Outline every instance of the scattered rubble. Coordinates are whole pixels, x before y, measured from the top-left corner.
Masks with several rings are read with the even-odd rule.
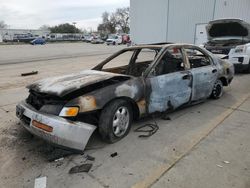
[[[35,179],[35,183],[34,188],[46,188],[47,181],[47,177],[46,176],[44,177],[40,177]]]
[[[56,149],[49,154],[48,158],[48,162],[59,161],[57,160],[62,160],[62,158],[63,158],[70,155],[75,154],[75,152],[67,150],[65,150],[57,148],[58,149]]]
[[[219,164],[215,165],[220,168],[224,168],[223,167],[222,165],[217,165]]]
[[[170,117],[165,114],[163,115],[162,115],[161,119],[170,121],[172,119]]]
[[[38,71],[31,71],[33,72],[22,73],[21,76],[26,76],[38,74]]]
[[[54,160],[56,162],[64,160],[64,158],[62,156],[61,158]]]
[[[91,155],[86,155],[86,157],[85,158],[90,161],[95,161],[95,157],[89,156]]]
[[[115,152],[110,155],[112,158],[117,156],[118,154],[119,153]]]
[[[90,172],[88,171],[92,168],[92,164],[87,163],[79,166],[72,167],[69,171],[69,174],[79,173],[84,172]]]

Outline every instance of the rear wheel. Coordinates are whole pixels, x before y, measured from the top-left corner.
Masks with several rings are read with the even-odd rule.
[[[211,95],[211,98],[216,99],[218,99],[222,96],[223,92],[223,84],[221,80],[217,80],[214,85]]]
[[[114,143],[125,137],[129,132],[131,127],[132,119],[133,118],[131,106],[129,105],[127,101],[120,99],[119,99],[112,102],[105,107],[102,112],[100,117],[99,126],[99,132],[104,140],[109,143]]]

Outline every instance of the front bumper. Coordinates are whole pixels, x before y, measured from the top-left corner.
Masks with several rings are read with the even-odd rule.
[[[231,62],[234,66],[236,71],[239,72],[248,70],[248,69],[250,65],[250,57],[248,55],[244,55],[240,54],[241,55],[229,55],[229,62]]]
[[[21,120],[22,124],[28,131],[37,136],[51,143],[68,148],[76,150],[83,151],[87,144],[90,137],[96,128],[96,126],[89,124],[81,122],[71,121],[58,116],[48,114],[44,114],[39,112],[30,105],[23,101],[16,106],[16,111],[17,117]],[[48,132],[36,127],[32,124],[33,120],[49,126],[53,128],[53,132]]]
[[[108,45],[111,45],[117,42],[113,41],[106,41],[107,46]]]

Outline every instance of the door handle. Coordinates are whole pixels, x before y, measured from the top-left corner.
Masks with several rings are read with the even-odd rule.
[[[181,78],[184,80],[187,80],[191,78],[191,75],[187,74],[189,75],[185,75]]]
[[[217,69],[213,69],[212,72],[212,73],[216,73],[217,71]]]

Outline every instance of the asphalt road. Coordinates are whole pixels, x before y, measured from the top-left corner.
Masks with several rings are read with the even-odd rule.
[[[121,46],[110,46],[108,47],[104,44],[94,44],[96,45],[80,42],[78,43],[49,43],[45,45],[28,45],[30,44],[24,45],[0,45],[0,65],[26,63],[39,61],[54,60],[71,58],[80,57],[92,56],[101,55],[106,55],[111,53],[117,51],[117,49],[122,48]]]
[[[156,134],[146,139],[139,138],[138,133],[134,132],[137,127],[146,123],[154,123],[153,119],[147,118],[134,123],[131,131],[127,137],[114,144],[106,144],[101,141],[98,133],[94,135],[88,145],[85,155],[72,155],[65,157],[60,161],[48,162],[48,158],[56,155],[57,150],[36,137],[32,137],[28,132],[21,127],[18,120],[15,116],[15,104],[27,97],[27,91],[24,86],[42,78],[70,73],[93,67],[95,65],[108,55],[74,57],[75,48],[74,44],[68,44],[73,47],[68,47],[67,55],[72,55],[72,58],[37,61],[21,64],[8,64],[0,66],[0,116],[1,120],[0,129],[0,187],[34,187],[34,182],[37,177],[47,176],[47,187],[140,187],[201,188],[228,188],[232,187],[243,188],[250,188],[250,134],[250,74],[237,74],[230,87],[225,88],[225,92],[220,100],[208,100],[203,103],[179,110],[169,114],[170,120],[156,119],[159,129]],[[6,47],[12,49],[12,54],[5,49],[9,56],[0,57],[10,61],[16,60],[21,57],[25,59],[34,58],[49,58],[38,50],[36,55],[25,56],[18,51],[27,52],[20,46]],[[111,53],[121,47],[112,47],[83,44],[82,50],[90,53]],[[70,168],[87,162],[94,164],[89,173],[69,174]],[[19,73],[38,70],[39,74],[27,77],[21,77]],[[86,153],[96,158],[94,162],[86,161]],[[52,48],[50,54],[56,55],[60,54],[57,49]],[[117,151],[118,156],[112,157],[109,156]],[[36,46],[35,48],[41,48],[45,46]],[[29,49],[32,47],[22,46]],[[75,44],[77,46],[82,44]]]

